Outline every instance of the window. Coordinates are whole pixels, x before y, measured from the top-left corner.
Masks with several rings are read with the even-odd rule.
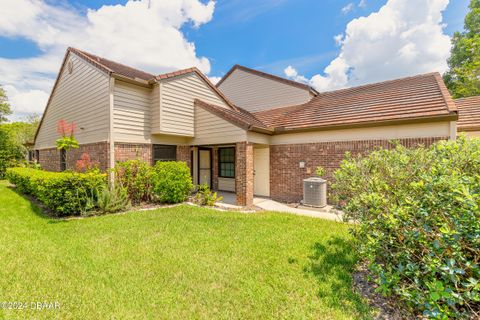
[[[38,163],[39,162],[40,154],[39,150],[35,150],[35,159]]]
[[[153,160],[154,164],[158,161],[176,161],[176,146],[168,145],[153,145]]]
[[[231,147],[227,148],[219,148],[218,150],[219,162],[219,177],[230,178],[235,178],[235,148]]]
[[[66,169],[66,150],[62,149],[60,151],[60,171],[65,171]]]

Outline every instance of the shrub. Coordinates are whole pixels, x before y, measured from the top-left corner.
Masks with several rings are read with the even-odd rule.
[[[111,190],[105,186],[98,191],[97,196],[97,206],[100,213],[113,213],[128,209],[132,206],[129,199],[128,194],[126,189],[120,186],[116,186]]]
[[[386,294],[395,294],[405,301],[415,312],[422,312],[425,317],[440,319],[478,317],[480,308],[480,147],[480,139],[468,140],[461,136],[457,141],[439,142],[427,148],[408,149],[398,145],[392,150],[378,150],[363,158],[347,157],[335,173],[333,188],[338,201],[343,204],[346,219],[351,219],[358,223],[352,227],[361,254],[367,261],[380,290]]]
[[[193,199],[193,202],[199,205],[206,206],[214,206],[217,201],[221,201],[223,197],[218,197],[216,192],[212,192],[208,186],[207,184],[202,184],[198,186],[198,190]]]
[[[166,203],[178,203],[186,200],[193,187],[189,168],[185,162],[175,162],[157,162],[153,169],[152,180],[154,196],[160,201]]]
[[[126,189],[128,196],[132,203],[138,204],[143,201],[147,202],[152,200],[152,167],[144,161],[138,160],[131,160],[123,162],[117,163],[114,170],[116,182]]]
[[[39,200],[57,216],[62,216],[78,214],[93,209],[96,202],[95,195],[95,191],[105,185],[106,181],[106,175],[95,172],[84,173],[66,172],[50,172],[29,168],[9,168],[7,171],[7,177],[10,182],[16,185],[18,190],[23,193],[31,195]]]

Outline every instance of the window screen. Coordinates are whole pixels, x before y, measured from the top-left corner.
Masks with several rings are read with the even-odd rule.
[[[155,163],[158,161],[176,161],[176,146],[166,145],[154,145],[153,148],[153,162]]]
[[[220,148],[218,149],[219,157],[219,175],[220,177],[229,178],[235,178],[235,148],[231,147],[232,148]]]

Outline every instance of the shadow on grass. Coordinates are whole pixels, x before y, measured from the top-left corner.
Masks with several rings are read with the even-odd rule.
[[[68,222],[68,220],[56,217],[52,215],[49,209],[44,206],[41,202],[32,196],[24,194],[17,189],[14,185],[8,185],[7,188],[12,191],[19,196],[28,201],[32,212],[33,212],[39,217],[43,219],[48,220],[47,223],[61,223]]]
[[[304,272],[308,275],[313,275],[317,280],[319,287],[317,295],[321,300],[325,302],[331,307],[337,309],[344,309],[356,315],[356,319],[370,319],[370,309],[358,294],[353,292],[352,274],[357,260],[353,246],[350,242],[339,237],[332,237],[323,244],[316,242],[312,248],[313,254],[309,256],[309,264],[304,268]]]

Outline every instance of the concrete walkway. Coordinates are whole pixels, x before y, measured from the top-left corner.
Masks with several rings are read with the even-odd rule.
[[[284,212],[293,214],[306,216],[325,219],[335,221],[342,222],[342,212],[334,209],[330,206],[322,208],[296,207],[297,208],[286,205],[270,199],[264,198],[257,198],[257,197],[253,199],[254,205],[265,210],[272,211]]]
[[[335,221],[342,221],[342,212],[334,209],[330,206],[323,208],[317,208],[305,207],[301,206],[296,208],[284,204],[267,198],[254,197],[253,203],[255,206],[267,211],[275,211],[318,218],[320,218]],[[218,205],[227,209],[240,209],[243,207],[236,206],[236,198],[234,193],[228,192],[218,192],[218,195],[223,197],[222,201],[219,202]]]

